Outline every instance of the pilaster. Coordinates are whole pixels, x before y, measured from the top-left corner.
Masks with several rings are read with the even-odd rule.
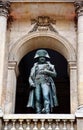
[[[5,111],[6,114],[14,113],[15,103],[16,87],[16,66],[17,62],[15,61],[9,61],[8,64],[8,71],[7,84],[6,97]]]
[[[9,11],[10,3],[7,1],[0,1],[0,106],[1,108],[2,100],[2,93],[4,85],[5,80],[4,82],[5,79],[4,78],[6,68],[7,70],[7,65],[5,65],[6,61],[4,60],[6,60],[5,55],[5,54],[7,50],[5,49],[7,49],[6,46],[6,34],[7,20],[8,15]]]
[[[77,52],[77,65],[78,69],[77,73],[78,79],[77,77],[78,83],[77,87],[78,85],[78,101],[79,105],[83,104],[83,1],[76,1],[75,4],[75,9],[77,16],[78,21],[77,26],[77,35],[78,33],[77,37],[78,41],[77,39],[77,45],[78,43],[77,47],[78,45]]]
[[[68,64],[69,68],[70,80],[70,93],[71,97],[70,95],[71,109],[71,113],[75,113],[76,109],[78,106],[78,99],[77,94],[78,96],[77,87],[77,66],[76,61],[69,61]]]

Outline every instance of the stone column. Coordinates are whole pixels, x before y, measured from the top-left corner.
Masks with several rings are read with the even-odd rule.
[[[70,74],[69,72],[70,76],[70,103],[71,101],[70,105],[71,103],[70,109],[71,107],[71,113],[74,114],[76,110],[78,105],[78,101],[77,90],[77,66],[75,61],[69,61],[68,66],[69,64],[69,68]]]
[[[6,45],[6,33],[7,23],[7,19],[9,11],[10,3],[7,1],[5,1],[1,0],[3,1],[0,0],[0,106],[1,108],[2,95],[2,91],[4,84],[3,86],[4,80],[4,73],[5,63],[5,59]]]
[[[77,45],[78,43],[77,48],[77,60],[78,74],[77,72],[78,78],[78,101],[79,105],[83,104],[83,1],[78,2],[80,1],[76,2],[75,3],[75,8],[77,16],[78,21],[77,24],[78,29],[77,30],[77,36],[78,34],[77,39]]]
[[[9,61],[8,66],[8,71],[7,84],[6,97],[5,109],[5,113],[8,114],[14,113],[15,107],[15,103],[16,89],[16,62],[14,61]]]

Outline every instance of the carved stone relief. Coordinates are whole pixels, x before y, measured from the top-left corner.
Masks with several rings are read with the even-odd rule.
[[[54,23],[55,25],[56,21],[47,16],[39,16],[35,19],[33,19],[32,18],[31,23],[35,25],[34,26],[30,32],[29,33],[36,31],[48,31],[48,30],[52,31],[56,33],[59,33],[57,31],[53,26]]]

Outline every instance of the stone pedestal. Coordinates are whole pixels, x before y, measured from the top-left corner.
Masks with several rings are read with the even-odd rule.
[[[78,45],[77,50],[77,59],[78,73],[77,72],[78,78],[78,99],[79,105],[83,104],[83,1],[78,2],[80,1],[76,2],[75,1],[76,14],[77,12],[78,26],[77,25],[78,29],[77,32],[78,30],[78,39],[77,37],[78,41],[76,42],[78,43],[77,47]]]
[[[4,75],[5,71],[4,73],[5,68],[4,70],[5,66],[5,62],[6,58],[5,60],[6,45],[6,32],[7,22],[7,18],[8,16],[10,3],[6,1],[4,2],[5,1],[0,1],[0,107],[2,103],[1,104],[2,100],[2,90],[4,86]]]

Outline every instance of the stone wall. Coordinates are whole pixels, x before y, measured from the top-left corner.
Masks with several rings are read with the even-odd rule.
[[[57,32],[71,43],[75,50],[76,48],[76,27],[74,19],[75,15],[75,11],[74,6],[72,3],[41,3],[12,3],[11,6],[11,10],[9,22],[8,34],[8,43],[11,44],[15,41],[19,39],[23,36],[27,34],[28,34],[29,31],[31,31],[34,25],[33,23],[32,25],[33,20],[32,22],[33,19],[37,19],[38,16],[49,16],[52,22],[53,26]],[[43,6],[43,10],[42,8]]]

